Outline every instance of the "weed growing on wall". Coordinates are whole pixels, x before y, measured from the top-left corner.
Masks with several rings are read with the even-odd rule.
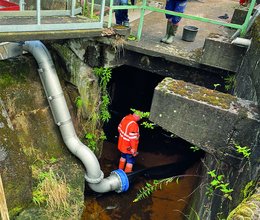
[[[192,152],[195,152],[201,150],[198,146],[191,146],[190,149],[194,151]]]
[[[210,184],[207,189],[208,189],[207,193],[206,193],[209,197],[213,195],[214,191],[218,189],[224,194],[224,197],[230,199],[228,200],[232,200],[232,198],[231,194],[233,191],[233,189],[229,188],[229,183],[225,182],[224,179],[224,175],[218,175],[216,172],[216,170],[212,170],[208,172],[208,173],[212,179],[212,182],[211,180]]]
[[[89,121],[89,125],[88,127],[83,129],[85,133],[83,141],[92,151],[98,154],[99,154],[99,150],[98,147],[100,143],[106,139],[106,137],[103,131],[101,131],[102,123],[107,122],[110,120],[111,116],[109,111],[108,108],[110,104],[110,98],[107,90],[107,86],[112,76],[111,75],[111,69],[109,68],[99,67],[100,68],[96,67],[93,70],[93,74],[98,77],[99,89],[99,97],[97,97],[97,104],[96,106],[94,102],[89,105],[93,105],[93,111],[91,111],[91,115],[88,119]],[[75,99],[75,104],[77,108],[77,114],[80,119],[80,117],[83,110],[84,103],[80,96]]]
[[[242,147],[240,145],[236,144],[235,145],[236,151],[240,154],[242,154],[244,158],[250,159],[249,158],[251,153],[251,149],[250,148],[246,146]]]
[[[224,78],[225,84],[225,88],[228,92],[229,91],[233,88],[234,88],[235,80],[235,75],[228,75],[228,76]]]
[[[111,78],[111,69],[102,67],[98,68],[94,68],[94,73],[99,79],[99,83],[101,90],[101,99],[102,101],[100,107],[100,118],[103,122],[107,122],[110,120],[111,116],[108,110],[108,106],[110,105],[110,98],[107,89],[107,85]]]

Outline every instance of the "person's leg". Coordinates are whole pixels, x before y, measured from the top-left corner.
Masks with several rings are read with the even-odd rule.
[[[125,166],[126,160],[125,154],[122,153],[119,161],[119,165],[118,168],[124,170]]]
[[[123,25],[128,27],[129,25],[128,10],[129,9],[125,9],[121,10],[122,12],[122,23]],[[121,5],[128,5],[128,0],[121,0]]]
[[[122,25],[123,19],[122,10],[115,10],[115,14],[116,24],[121,25]],[[121,0],[115,0],[114,3],[116,5],[121,5]]]
[[[170,44],[172,43],[176,34],[180,20],[181,20],[181,17],[177,16],[172,16],[171,21],[171,25],[169,29],[169,34],[167,40],[166,39],[165,43]],[[178,12],[183,13],[186,7],[187,3],[187,1],[184,1],[180,2],[175,2],[173,6],[174,6],[173,12],[174,11]]]
[[[166,43],[164,42],[168,39],[169,35],[169,32],[171,24],[171,19],[173,16],[174,15],[165,14],[165,16],[167,20],[166,32],[165,36],[161,39],[161,42],[163,42]],[[174,3],[173,1],[167,0],[166,3],[165,10],[173,11],[174,7]]]
[[[126,154],[126,162],[125,171],[124,169],[125,173],[129,173],[132,172],[133,168],[133,164],[135,163],[135,158],[130,154]]]

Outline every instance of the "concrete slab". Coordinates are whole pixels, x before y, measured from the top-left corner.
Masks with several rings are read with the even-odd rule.
[[[255,103],[237,98],[237,97],[211,90],[179,80],[175,80],[171,78],[165,78],[155,89],[152,104],[150,111],[150,120],[166,130],[171,132],[210,153],[223,158],[228,155],[234,158],[238,157],[234,144],[236,144],[254,149],[259,143],[258,135],[259,135],[260,122],[259,111]]]
[[[153,56],[162,57],[167,60],[176,61],[179,63],[191,66],[200,67],[200,60],[205,39],[212,34],[227,37],[231,36],[235,31],[235,30],[221,26],[182,18],[174,43],[170,45],[165,44],[160,42],[161,37],[163,37],[165,33],[166,23],[165,15],[157,12],[151,12],[146,15],[144,19],[143,33],[140,42],[132,41],[127,41],[124,48]],[[239,8],[239,1],[235,0],[221,0],[217,1],[211,0],[192,0],[194,1],[189,1],[185,12],[187,14],[194,15],[219,20],[230,23],[235,8]],[[199,30],[194,42],[187,42],[182,40],[182,34],[184,25],[190,25],[197,26]],[[129,10],[130,18],[130,22],[132,29],[132,34],[136,36],[139,23],[139,19],[131,19],[132,12]],[[228,14],[229,18],[224,20],[217,17],[225,14]],[[137,17],[138,14],[135,9],[135,14]],[[165,5],[164,1],[161,3]]]
[[[219,38],[213,39],[215,38],[207,38],[204,45],[203,50],[202,58],[201,59],[201,63],[210,66],[212,66],[223,69],[228,71],[235,72],[239,69],[240,65],[247,50],[247,48],[245,47],[238,46],[225,41],[225,39],[222,39],[218,37]]]

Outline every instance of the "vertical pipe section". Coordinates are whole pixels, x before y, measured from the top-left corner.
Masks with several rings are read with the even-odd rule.
[[[76,134],[71,118],[66,102],[52,59],[46,47],[39,41],[28,41],[23,44],[23,49],[29,52],[33,55],[37,62],[39,67],[38,71],[52,112],[55,122],[59,127],[64,142],[70,151],[81,160],[84,165],[86,169],[86,173],[85,178],[89,185],[94,191],[102,193],[114,190],[117,192],[122,192],[127,190],[129,186],[128,178],[125,173],[121,170],[117,170],[112,172],[109,177],[104,179],[104,175],[100,168],[99,162],[93,152],[86,146],[80,141]]]

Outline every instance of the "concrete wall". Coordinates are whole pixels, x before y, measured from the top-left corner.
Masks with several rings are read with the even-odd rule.
[[[84,168],[79,160],[73,156],[71,154],[63,142],[58,127],[54,122],[37,70],[37,64],[32,56],[25,55],[9,60],[0,61],[0,113],[0,153],[0,167],[9,213],[12,220],[14,216],[20,215],[15,219],[51,219],[50,215],[58,215],[61,219],[68,212],[59,213],[57,208],[54,212],[47,208],[43,200],[44,209],[39,206],[34,206],[33,200],[39,200],[39,191],[41,183],[45,179],[39,176],[48,173],[53,172],[56,178],[58,176],[65,178],[67,186],[70,190],[67,195],[68,201],[74,204],[69,206],[74,216],[80,218],[84,196]],[[68,105],[73,116],[73,111],[68,93],[64,91]],[[53,192],[51,186],[48,192]]]
[[[188,83],[170,78],[166,78],[155,88],[150,115],[150,120],[158,125],[206,151],[206,155],[203,161],[203,169],[201,173],[202,179],[199,187],[193,199],[196,203],[194,202],[193,207],[203,220],[217,219],[217,216],[225,218],[231,210],[243,200],[243,193],[249,182],[256,183],[258,175],[258,166],[260,155],[259,147],[260,145],[260,119],[257,107],[253,102],[239,99],[237,97],[211,90]],[[212,179],[207,173],[212,170],[216,171],[217,175],[223,175],[225,183],[229,183],[228,187],[234,190],[231,195],[234,198],[231,200],[227,199],[220,190],[215,190],[211,196],[207,196]],[[246,158],[237,151],[235,145],[242,147],[247,146],[251,153],[250,157]]]
[[[235,89],[235,95],[244,99],[246,99],[254,101],[260,103],[260,48],[260,17],[258,17],[251,33],[252,39],[252,43],[250,48],[245,55],[237,74],[236,78]]]

